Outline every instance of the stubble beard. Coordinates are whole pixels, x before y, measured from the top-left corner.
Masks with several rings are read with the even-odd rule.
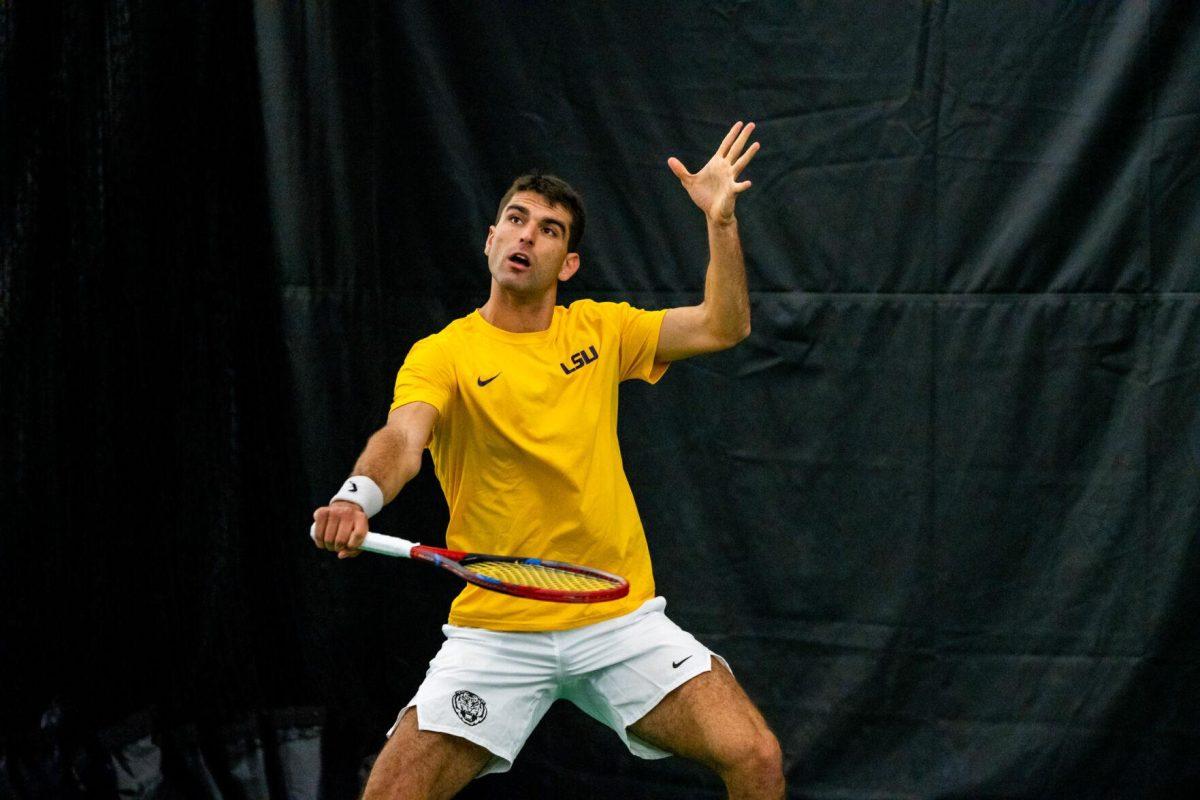
[[[506,267],[503,259],[491,271],[492,280],[502,291],[523,301],[536,300],[542,298],[557,285],[557,273],[543,285],[536,273],[537,265],[532,263],[527,272],[505,274]]]

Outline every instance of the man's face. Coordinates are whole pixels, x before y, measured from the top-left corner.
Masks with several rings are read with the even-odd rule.
[[[516,294],[533,297],[543,295],[561,280],[567,280],[578,269],[579,259],[577,253],[568,253],[567,245],[571,216],[569,211],[560,205],[552,205],[540,194],[530,191],[519,191],[513,195],[501,212],[495,225],[490,226],[484,250],[493,280],[501,287]]]

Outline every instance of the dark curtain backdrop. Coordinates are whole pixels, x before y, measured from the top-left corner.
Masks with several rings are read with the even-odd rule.
[[[659,386],[623,386],[620,436],[671,616],[726,657],[781,739],[793,798],[1171,797],[1200,782],[1200,5],[1189,0],[587,3],[267,2],[235,4],[10,0],[0,5],[0,631],[0,797],[353,797],[390,721],[421,680],[456,586],[432,571],[374,556],[338,563],[306,545],[309,514],[333,492],[387,409],[393,375],[411,344],[484,301],[488,283],[481,247],[500,195],[515,174],[536,167],[559,173],[583,190],[590,212],[582,269],[562,298],[624,299],[654,309],[697,301],[706,261],[703,221],[664,164],[670,154],[699,166],[734,119],[757,120],[763,145],[738,208],[752,289],[754,334],[736,350],[677,364]],[[633,760],[612,734],[570,707],[555,706],[510,773],[475,782],[463,797],[718,798],[720,783],[694,764]],[[446,518],[444,500],[429,468],[378,519],[377,527],[436,544]]]

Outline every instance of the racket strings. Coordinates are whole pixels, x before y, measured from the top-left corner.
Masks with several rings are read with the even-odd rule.
[[[471,564],[469,569],[478,574],[510,584],[546,589],[569,591],[594,591],[610,589],[616,585],[613,581],[600,577],[540,565],[515,562],[483,562]]]

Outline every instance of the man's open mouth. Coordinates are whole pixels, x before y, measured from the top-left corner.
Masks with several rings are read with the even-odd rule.
[[[514,253],[509,256],[509,261],[519,265],[524,268],[528,268],[531,264],[529,257],[526,254],[518,252],[519,253]]]

